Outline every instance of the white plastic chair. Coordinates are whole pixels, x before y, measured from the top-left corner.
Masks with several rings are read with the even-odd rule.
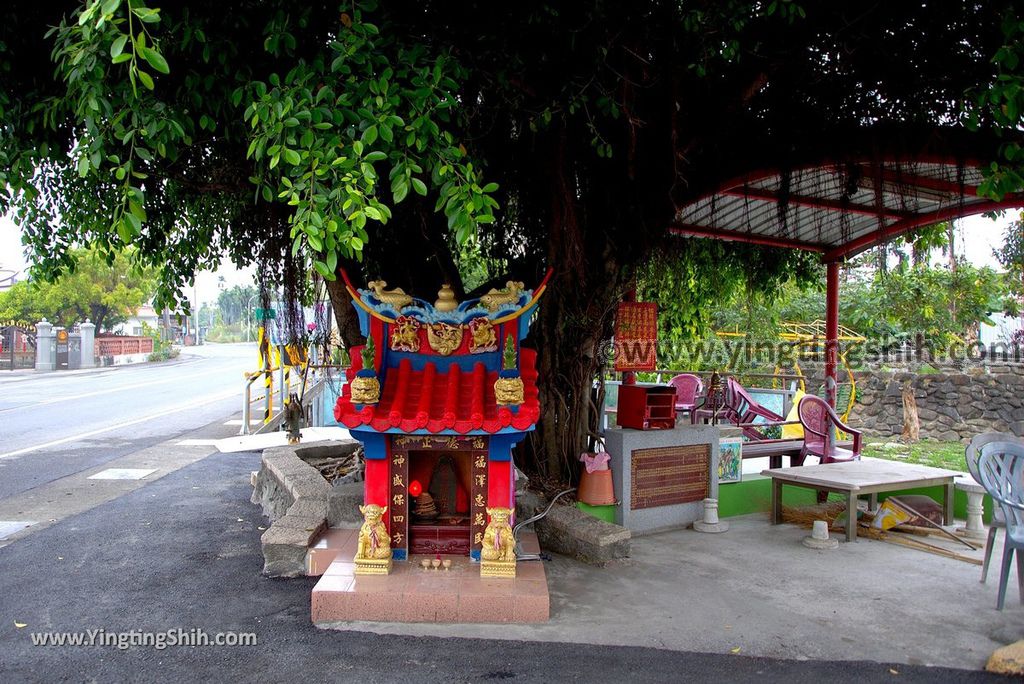
[[[1006,444],[1002,448],[983,451],[979,461],[979,468],[982,484],[996,503],[1001,506],[1005,517],[1006,529],[997,603],[997,611],[1003,609],[1010,564],[1015,550],[1017,554],[1018,586],[1021,604],[1024,604],[1024,558],[1021,554],[1024,550],[1024,445],[1014,442]]]

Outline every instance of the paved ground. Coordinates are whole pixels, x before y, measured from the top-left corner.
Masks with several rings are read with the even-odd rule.
[[[161,442],[143,429],[109,434],[100,445],[71,442],[24,455],[42,474],[38,484],[22,483],[0,498],[0,520],[34,519],[38,523],[0,542],[0,681],[181,681],[186,680],[293,681],[301,677],[348,681],[663,681],[989,681],[979,669],[993,646],[1024,637],[1024,613],[1011,586],[1004,614],[989,608],[995,587],[978,585],[975,568],[870,542],[858,542],[830,555],[795,550],[802,531],[789,527],[767,528],[762,520],[738,520],[726,536],[714,537],[683,531],[636,540],[631,561],[600,571],[557,556],[548,566],[552,592],[552,622],[541,627],[337,624],[338,630],[317,630],[309,622],[310,579],[284,581],[262,578],[259,536],[267,523],[250,500],[249,474],[259,466],[257,453],[216,454],[202,441],[232,435],[238,427],[224,425],[237,403],[211,403],[200,415],[209,423],[191,431],[176,423]],[[33,646],[32,633],[161,631],[254,632],[256,647],[153,647]],[[106,467],[158,469],[143,481],[96,481],[87,475]],[[929,663],[952,665],[959,669],[923,666]]]
[[[175,681],[213,679],[248,681],[294,681],[312,676],[321,681],[409,682],[509,680],[522,681],[757,681],[816,682],[825,681],[987,681],[984,673],[861,662],[804,662],[617,646],[404,636],[318,630],[310,625],[308,603],[312,580],[275,581],[261,577],[258,538],[263,521],[249,501],[248,474],[258,463],[254,454],[216,454],[179,470],[147,486],[0,549],[2,596],[0,600],[0,678],[4,681]],[[248,631],[257,633],[257,647],[166,648],[41,647],[31,645],[30,631],[81,631],[101,628],[109,632],[202,628],[205,632]],[[622,631],[643,616],[622,616]]]

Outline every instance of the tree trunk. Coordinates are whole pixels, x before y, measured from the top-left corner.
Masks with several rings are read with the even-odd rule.
[[[332,281],[325,281],[327,290],[341,339],[341,344],[347,349],[364,343],[365,339],[360,332],[357,315],[354,306],[342,280],[339,277]]]
[[[904,417],[903,422],[902,439],[907,442],[917,442],[920,438],[920,424],[917,406],[912,383],[908,380],[903,383],[901,391]]]

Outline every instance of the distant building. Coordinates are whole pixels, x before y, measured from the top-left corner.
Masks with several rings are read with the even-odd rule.
[[[1024,327],[1024,320],[1020,317],[1012,317],[1002,313],[994,313],[988,317],[993,321],[994,325],[989,325],[985,323],[981,323],[979,327],[979,341],[983,344],[987,346],[997,343],[1006,343],[1010,341],[1015,333]]]
[[[160,325],[160,317],[158,313],[152,306],[147,304],[140,307],[133,316],[129,317],[125,322],[114,326],[111,332],[122,335],[133,336],[139,336],[143,335],[143,326],[144,324],[151,329],[157,329]]]

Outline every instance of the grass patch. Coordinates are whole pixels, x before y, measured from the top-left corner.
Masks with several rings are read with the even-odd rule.
[[[960,441],[948,441],[922,440],[913,444],[907,444],[898,441],[882,442],[869,442],[862,448],[862,455],[877,458],[925,465],[961,471],[966,471],[965,454],[965,447]]]

